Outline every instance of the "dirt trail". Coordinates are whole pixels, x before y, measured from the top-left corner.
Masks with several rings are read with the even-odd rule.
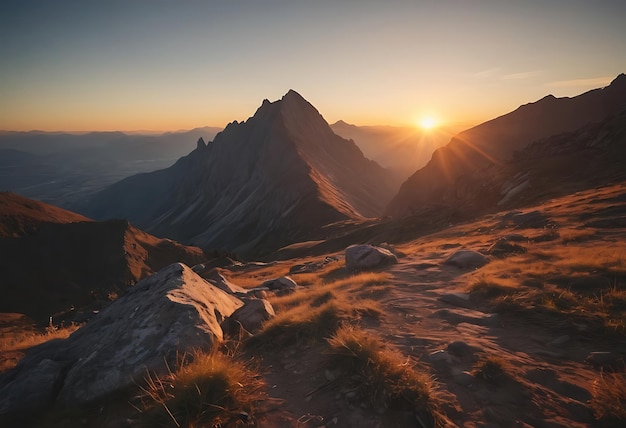
[[[436,258],[411,255],[389,270],[393,286],[389,297],[382,301],[387,310],[380,329],[387,339],[406,354],[430,365],[443,393],[445,413],[460,426],[484,426],[489,422],[495,426],[585,426],[593,421],[585,403],[592,397],[588,391],[597,375],[580,357],[595,349],[586,344],[561,336],[555,337],[553,331],[544,331],[517,318],[482,312],[468,298],[464,271],[456,268],[440,267],[445,257]],[[494,355],[506,361],[514,380],[497,385],[485,381],[470,374],[480,357]],[[422,270],[423,263],[432,263],[437,265]]]

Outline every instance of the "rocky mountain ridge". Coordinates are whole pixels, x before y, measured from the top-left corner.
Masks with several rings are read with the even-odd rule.
[[[167,236],[185,243],[234,252],[247,256],[257,255],[297,241],[318,237],[323,226],[339,221],[380,215],[391,198],[397,183],[388,171],[366,158],[354,143],[335,135],[318,111],[295,91],[290,90],[282,99],[274,102],[265,100],[253,116],[244,122],[232,122],[208,144],[199,140],[197,148],[170,168],[127,178],[101,192],[85,205],[83,212],[95,218],[126,218],[143,229],[160,236]]]
[[[458,204],[457,189],[465,185],[466,180],[474,174],[510,160],[514,154],[535,141],[566,132],[572,132],[590,123],[597,123],[620,113],[626,105],[626,75],[620,74],[609,86],[587,92],[572,98],[559,98],[549,95],[536,102],[523,105],[514,111],[484,123],[461,133],[456,136],[445,146],[435,151],[431,160],[425,167],[415,172],[403,185],[388,207],[387,213],[396,217],[406,216],[428,205],[441,205],[452,207]]]

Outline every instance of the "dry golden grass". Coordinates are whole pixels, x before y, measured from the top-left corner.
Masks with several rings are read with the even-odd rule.
[[[492,298],[514,294],[519,288],[517,283],[513,280],[509,278],[488,277],[483,274],[477,274],[469,286],[469,292],[477,296],[488,298]]]
[[[386,274],[378,273],[364,273],[321,285],[302,288],[291,294],[269,299],[276,311],[276,316],[265,323],[262,331],[247,341],[247,345],[254,346],[262,346],[267,343],[279,343],[286,344],[310,341],[314,342],[330,336],[344,320],[358,320],[364,317],[379,318],[382,314],[382,309],[377,301],[363,297],[360,293],[369,287],[381,285],[387,278]]]
[[[415,367],[408,358],[386,344],[376,335],[359,327],[344,325],[328,340],[329,348],[329,366],[341,372],[341,380],[350,383],[353,391],[358,391],[361,398],[370,400],[372,405],[380,409],[394,408],[416,410],[423,420],[423,426],[436,425],[436,395],[434,382],[429,374]]]
[[[568,243],[538,242],[529,244],[527,253],[492,261],[478,272],[468,275],[468,290],[477,298],[481,299],[497,311],[519,310],[538,319],[546,315],[554,319],[574,321],[587,326],[587,330],[599,333],[620,334],[626,332],[626,243],[619,240],[608,244],[593,230],[571,228],[562,234]]]
[[[216,352],[211,353],[197,353],[188,358],[182,358],[180,365],[177,369],[161,377],[148,374],[146,381],[146,386],[142,388],[142,401],[144,406],[142,420],[144,426],[179,427],[198,427],[243,426],[252,423],[254,416],[256,403],[265,397],[263,390],[265,385],[253,368],[232,357]],[[191,358],[191,362],[185,362]]]
[[[479,360],[474,366],[472,372],[474,376],[492,383],[498,383],[507,378],[511,378],[512,377],[510,365],[508,363],[504,358],[496,355],[487,355]]]
[[[601,373],[599,379],[594,382],[591,390],[592,394],[592,399],[588,402],[596,419],[602,422],[602,426],[619,427],[626,426],[626,379],[624,373]]]
[[[49,326],[44,331],[30,330],[24,330],[17,332],[13,332],[5,334],[0,338],[0,352],[23,350],[35,346],[53,339],[65,339],[73,332],[77,330],[81,325],[72,323],[68,326]]]

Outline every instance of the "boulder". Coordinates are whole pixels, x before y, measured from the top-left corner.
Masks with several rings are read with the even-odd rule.
[[[16,411],[20,408],[37,408],[45,398],[49,403],[55,400],[65,403],[84,403],[131,386],[143,379],[148,371],[159,374],[166,373],[168,365],[173,366],[178,355],[200,349],[211,349],[224,338],[220,322],[242,306],[243,302],[206,282],[185,265],[176,262],[140,282],[65,340],[52,341],[34,349],[13,369],[0,377],[0,414]],[[40,371],[50,367],[48,375],[42,376]]]
[[[488,258],[480,253],[474,251],[468,250],[459,250],[454,253],[444,261],[444,265],[454,266],[460,269],[475,269],[483,266],[489,262]]]
[[[382,248],[370,245],[351,245],[345,251],[345,256],[346,266],[348,270],[354,272],[366,270],[370,270],[394,264],[398,262],[397,257],[387,249]]]
[[[297,283],[292,279],[288,276],[283,276],[278,278],[269,280],[263,283],[261,288],[266,288],[270,291],[272,291],[278,295],[283,294],[287,294],[291,293],[295,291],[297,287]]]
[[[253,333],[261,329],[263,323],[276,315],[270,302],[264,299],[246,299],[243,306],[236,310],[231,316],[228,321],[231,325],[234,323],[238,323],[247,331]]]
[[[209,272],[201,276],[210,283],[223,291],[233,295],[243,296],[247,295],[248,292],[249,291],[231,282],[224,277],[217,269],[214,269]]]

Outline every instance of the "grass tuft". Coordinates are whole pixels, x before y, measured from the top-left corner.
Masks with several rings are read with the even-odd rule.
[[[312,343],[330,335],[337,329],[345,313],[335,302],[331,301],[316,307],[303,308],[295,307],[279,313],[265,323],[262,331],[248,339],[245,344],[249,347],[259,347],[270,346],[274,349],[277,344],[284,346],[304,342]]]
[[[473,375],[486,381],[492,383],[497,384],[510,377],[510,368],[507,362],[502,358],[495,355],[488,355],[477,362],[473,369]]]
[[[389,347],[378,337],[358,327],[343,324],[328,341],[329,347],[329,365],[342,374],[341,379],[351,383],[352,391],[359,391],[360,397],[370,400],[371,404],[380,409],[389,409],[416,410],[422,417],[426,416],[430,424],[434,425],[436,419],[435,390],[434,382],[429,374],[413,367],[409,360],[397,351]]]
[[[263,391],[264,383],[250,365],[218,352],[210,353],[195,353],[191,357],[181,358],[178,368],[161,377],[149,374],[146,379],[147,386],[142,388],[143,394],[144,413],[142,420],[146,426],[181,427],[208,427],[246,425],[254,418],[255,403],[264,397]]]
[[[626,380],[624,374],[620,373],[601,373],[599,379],[595,381],[592,387],[592,398],[589,403],[594,415],[597,420],[603,422],[602,426],[619,427],[626,426]]]

